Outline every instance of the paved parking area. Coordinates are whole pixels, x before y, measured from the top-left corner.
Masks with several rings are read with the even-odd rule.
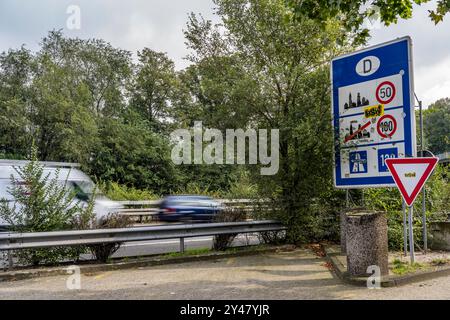
[[[68,290],[66,284],[69,276],[59,276],[11,282],[0,283],[0,299],[221,299],[225,300],[232,299],[450,299],[450,277],[442,278],[395,288],[384,288],[376,290],[355,287],[342,283],[326,266],[325,261],[306,248],[293,251],[235,258],[230,258],[213,261],[196,262],[107,272],[81,276],[81,290]]]

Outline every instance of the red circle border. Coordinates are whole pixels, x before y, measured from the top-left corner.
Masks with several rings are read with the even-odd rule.
[[[379,103],[386,104],[390,103],[395,97],[396,95],[396,90],[395,86],[392,82],[388,81],[384,81],[377,87],[376,92],[376,97]],[[388,100],[384,101],[379,97],[379,91],[382,86],[385,86],[383,85],[387,85],[391,86],[391,87],[393,91],[392,97]]]
[[[395,133],[397,129],[397,122],[395,118],[391,115],[385,115],[379,119],[377,125],[377,131],[379,135],[383,138],[385,138],[392,137]],[[385,135],[385,134],[381,132],[380,127],[380,123],[387,118],[393,120],[394,126],[393,130],[390,135]]]

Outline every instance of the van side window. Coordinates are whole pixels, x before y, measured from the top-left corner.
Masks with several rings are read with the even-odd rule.
[[[5,199],[11,201],[9,200],[14,200],[14,198],[9,192],[12,186],[10,180],[11,179],[0,179],[0,199]]]

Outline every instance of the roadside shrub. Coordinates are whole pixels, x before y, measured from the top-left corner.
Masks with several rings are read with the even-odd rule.
[[[296,201],[294,205],[288,203],[281,197],[270,199],[269,202],[257,209],[254,218],[258,220],[267,219],[279,221],[289,229],[284,232],[273,232],[261,233],[260,238],[264,243],[273,244],[277,244],[288,243],[297,245],[307,243],[325,241],[329,241],[333,242],[339,240],[339,216],[345,202],[343,200],[345,196],[340,190],[330,190],[324,192],[316,198],[309,198],[303,195],[304,205],[300,202]]]
[[[90,229],[105,229],[124,228],[128,227],[132,225],[132,221],[128,217],[120,215],[116,213],[111,213],[105,217],[99,220],[94,218],[90,224]],[[106,243],[102,244],[87,245],[87,247],[95,258],[97,260],[104,263],[108,261],[111,256],[121,247],[121,243]]]
[[[74,228],[80,230],[103,229],[125,228],[131,226],[132,222],[130,218],[116,213],[110,213],[105,217],[97,219],[93,211],[95,202],[95,190],[88,204],[87,208],[73,220],[73,224]],[[112,255],[121,247],[121,243],[106,243],[102,244],[87,245],[84,248],[89,250],[96,260],[103,262],[107,262]]]
[[[209,185],[202,185],[195,181],[191,181],[185,186],[180,188],[180,189],[173,193],[173,194],[180,195],[203,195],[212,197],[217,198],[221,198],[223,194],[224,193],[220,190],[211,190]]]
[[[273,199],[255,199],[253,207],[252,218],[255,220],[274,220],[283,221],[283,214],[281,210],[279,210],[278,205]],[[277,245],[286,243],[286,231],[269,231],[267,232],[262,232],[258,233],[258,238],[261,243],[268,244]]]
[[[14,168],[20,178],[11,177],[11,183],[12,187],[7,191],[16,199],[12,203],[4,199],[0,199],[0,217],[11,225],[11,231],[16,232],[42,232],[66,230],[72,229],[72,221],[77,215],[82,213],[84,209],[79,206],[79,202],[75,201],[75,193],[66,188],[66,183],[62,184],[58,181],[59,172],[57,169],[55,177],[50,178],[50,174],[44,175],[44,167],[37,161],[37,152],[35,147],[32,147],[31,161],[23,167],[16,167]],[[34,249],[17,250],[15,254],[21,264],[31,265],[46,264],[53,264],[65,260],[78,260],[79,256],[82,251],[80,248],[60,247],[62,248]]]
[[[237,180],[233,182],[230,186],[228,191],[224,195],[225,198],[234,199],[254,199],[258,197],[258,189],[257,184],[251,181],[251,177],[249,172],[244,170],[240,170],[238,174]]]
[[[245,221],[246,217],[246,211],[241,208],[227,208],[221,212],[215,217],[214,222],[234,222]],[[238,234],[224,234],[220,235],[216,235],[214,238],[213,245],[214,250],[223,251],[230,247],[231,244],[237,235]]]
[[[259,241],[265,244],[278,245],[286,243],[286,232],[274,231],[269,231],[267,232],[260,232],[258,235]]]
[[[18,260],[19,265],[30,265],[34,266],[43,265],[56,265],[62,262],[69,261],[75,262],[79,261],[80,254],[85,252],[84,248],[76,247],[51,247],[53,248],[39,249],[31,249],[15,250],[14,255]]]
[[[127,187],[129,186],[119,184],[115,182],[100,182],[99,185],[100,188],[107,197],[112,200],[119,201],[129,201],[152,200],[157,199],[161,197],[149,190],[140,190],[133,187]]]

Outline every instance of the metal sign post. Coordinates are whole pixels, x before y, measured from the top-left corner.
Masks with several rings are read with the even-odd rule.
[[[422,190],[422,216],[423,234],[424,252],[426,255],[427,251],[427,234],[426,213],[426,191],[424,187]],[[423,102],[418,99],[416,94],[415,93],[415,97],[418,102],[419,106],[419,114],[420,136],[420,143],[421,157],[424,157],[424,144],[423,123],[423,108],[422,103]]]
[[[409,206],[408,208],[409,230],[409,237],[410,261],[412,265],[415,261],[414,244],[413,225],[413,206]]]
[[[402,199],[402,203],[403,221],[403,228],[404,246],[404,256],[407,256],[408,244],[408,234],[407,223],[406,208],[406,204],[403,198]]]
[[[428,246],[427,224],[427,215],[425,202],[425,198],[426,192],[424,187],[422,190],[422,214],[423,246],[423,250],[425,254],[427,254]],[[419,101],[420,131],[420,153],[422,157],[424,156],[423,151],[424,147],[423,138],[423,126],[422,101]]]
[[[426,205],[425,200],[426,193],[425,188],[423,188],[422,193],[422,198],[423,196],[422,203],[422,211],[423,217],[422,215],[423,233],[424,251],[425,255],[426,254],[428,249],[427,240],[427,228],[426,209]]]
[[[438,158],[433,157],[423,158],[387,159],[386,163],[399,190],[402,195],[404,202],[408,207],[409,236],[409,240],[411,263],[414,263],[414,248],[413,225],[413,205],[416,198],[424,186],[426,182],[432,173],[438,162]]]

